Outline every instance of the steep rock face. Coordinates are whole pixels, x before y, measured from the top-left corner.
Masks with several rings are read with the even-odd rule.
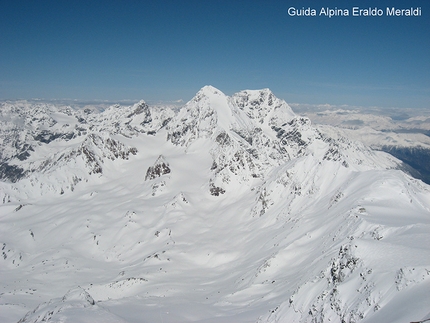
[[[242,91],[233,95],[232,99],[235,103],[235,105],[245,112],[247,116],[262,126],[265,126],[269,128],[274,127],[279,127],[291,120],[296,116],[286,102],[275,97],[273,93],[268,89],[262,90],[250,90]]]
[[[157,159],[153,166],[149,167],[146,173],[145,180],[145,181],[150,180],[152,180],[163,175],[169,174],[171,171],[169,165],[162,155],[160,155]]]

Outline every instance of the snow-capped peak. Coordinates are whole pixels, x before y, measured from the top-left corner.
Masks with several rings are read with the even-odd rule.
[[[69,109],[23,107],[0,110],[0,176],[1,297],[0,322],[68,321],[141,322],[143,317],[150,322],[337,322],[405,322],[423,320],[428,316],[430,263],[424,255],[430,231],[430,188],[398,170],[399,162],[387,154],[374,152],[334,131],[323,131],[314,127],[308,119],[295,115],[286,103],[267,89],[242,91],[230,97],[213,87],[205,86],[180,110],[151,107],[142,101],[129,107],[114,106],[101,112]],[[37,118],[32,118],[30,110],[37,112]]]
[[[263,125],[271,127],[275,125],[280,126],[295,117],[296,115],[284,100],[279,99],[268,89],[261,90],[244,90],[233,95],[232,99],[239,108],[245,112],[247,116]]]
[[[214,95],[223,94],[220,90],[211,85],[204,85],[197,93],[197,95],[200,94],[209,96]]]
[[[209,107],[214,112],[217,119],[217,124],[224,129],[230,129],[235,122],[235,118],[233,114],[232,107],[229,101],[229,99],[224,93],[212,86],[205,86],[196,94],[195,98],[198,102],[200,106],[204,106]]]
[[[237,128],[241,125],[249,123],[248,118],[232,104],[231,99],[219,90],[211,86],[205,86],[181,109],[175,121],[170,124],[169,138],[174,144],[188,145],[196,139],[201,138],[208,138],[217,134],[217,132],[224,131],[230,132],[232,128]]]

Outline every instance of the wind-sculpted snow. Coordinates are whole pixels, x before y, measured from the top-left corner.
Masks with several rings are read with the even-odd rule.
[[[35,309],[27,313],[18,323],[58,322],[66,322],[70,320],[74,322],[94,322],[117,323],[124,323],[124,321],[95,303],[91,296],[84,290],[79,287],[69,291],[60,299],[54,299],[40,305]]]
[[[373,151],[345,137],[333,129],[318,129],[306,118],[295,115],[285,102],[275,97],[269,90],[243,91],[230,97],[207,85],[179,110],[149,106],[142,101],[132,106],[113,106],[102,111],[20,103],[4,103],[1,112],[1,154],[0,259],[0,322],[7,322],[274,322],[408,322],[428,319],[430,272],[429,244],[430,222],[430,190],[427,185],[410,177],[398,169],[402,164],[388,154]]]
[[[426,156],[430,155],[430,120],[428,116],[430,110],[413,108],[408,109],[386,108],[374,108],[355,107],[354,109],[346,107],[324,106],[303,106],[299,104],[294,104],[294,111],[300,111],[310,118],[321,129],[326,129],[331,127],[327,125],[335,126],[337,131],[342,131],[348,137],[362,142],[373,149],[387,152],[404,162],[404,170],[414,177],[422,180],[428,184],[430,183],[430,172]]]

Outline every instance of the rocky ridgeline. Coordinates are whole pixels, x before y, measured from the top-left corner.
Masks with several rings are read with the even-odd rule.
[[[179,314],[177,295],[184,295],[213,310],[240,313],[251,308],[256,322],[356,322],[389,310],[385,306],[409,288],[429,281],[428,263],[419,257],[407,259],[410,252],[422,253],[420,243],[427,238],[428,188],[399,171],[388,170],[399,167],[399,162],[387,154],[373,151],[345,137],[334,129],[314,127],[308,118],[298,116],[269,90],[243,91],[229,97],[208,85],[180,109],[150,106],[143,101],[131,106],[116,105],[100,111],[92,108],[79,109],[21,102],[2,104],[0,111],[0,198],[2,202],[2,263],[8,275],[22,269],[22,284],[28,285],[27,295],[37,296],[39,305],[22,318],[21,322],[56,321],[82,313],[91,320],[92,315],[103,315],[108,322],[115,307],[110,300],[130,301],[137,295],[139,307],[146,303],[145,314],[159,309],[152,306],[155,299]],[[41,290],[57,286],[60,282],[51,279],[63,271],[75,278],[64,290],[53,295]],[[22,291],[16,287],[21,276],[7,285],[3,294],[7,303]],[[71,289],[63,298],[55,298],[82,282],[87,287]],[[51,302],[39,298],[50,294]]]
[[[104,161],[125,160],[138,152],[136,148],[122,142],[120,138],[131,138],[142,135],[151,136],[159,135],[162,130],[166,140],[185,149],[198,139],[205,139],[213,142],[210,152],[213,158],[210,190],[213,195],[224,194],[230,181],[244,183],[256,178],[263,179],[272,168],[299,157],[311,154],[320,156],[323,160],[340,162],[343,167],[378,167],[376,159],[369,150],[354,144],[345,138],[334,139],[322,134],[312,126],[309,119],[295,115],[285,101],[276,98],[270,90],[243,91],[229,97],[211,86],[205,86],[179,112],[170,107],[150,107],[143,101],[131,106],[112,106],[102,111],[94,109],[75,109],[68,107],[57,107],[49,104],[3,103],[0,112],[0,136],[1,140],[0,165],[0,179],[5,182],[15,183],[24,179],[32,178],[32,183],[39,181],[37,174],[45,174],[55,182],[56,172],[60,172],[68,178],[60,183],[51,183],[52,190],[63,193],[92,175],[102,175]],[[147,172],[146,179],[165,173],[169,166],[155,166]],[[396,163],[385,158],[382,167],[396,167]]]

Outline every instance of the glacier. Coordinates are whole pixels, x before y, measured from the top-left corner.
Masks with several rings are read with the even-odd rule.
[[[202,323],[239,322],[399,322],[422,321],[430,318],[430,186],[402,172],[402,162],[387,153],[372,150],[333,127],[318,127],[307,118],[295,114],[285,101],[278,98],[268,89],[242,91],[229,97],[213,86],[205,86],[180,109],[148,105],[144,100],[130,106],[115,105],[102,110],[74,108],[41,103],[3,102],[0,111],[1,134],[0,173],[0,243],[2,247],[0,262],[0,322],[198,322]]]

